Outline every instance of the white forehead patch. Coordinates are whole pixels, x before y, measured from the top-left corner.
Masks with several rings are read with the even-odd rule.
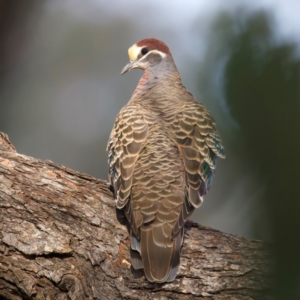
[[[130,61],[135,60],[136,60],[142,48],[142,47],[135,46],[137,45],[135,43],[133,46],[128,49],[128,53]]]

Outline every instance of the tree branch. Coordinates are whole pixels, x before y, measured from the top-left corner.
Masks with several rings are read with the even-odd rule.
[[[19,154],[15,150],[5,134],[0,134],[0,296],[4,299],[195,299],[269,299],[270,276],[268,271],[271,265],[268,253],[261,241],[250,240],[222,232],[190,222],[186,228],[179,272],[176,279],[172,283],[158,284],[149,283],[145,278],[142,271],[136,271],[131,267],[129,253],[129,238],[123,215],[116,212],[112,192],[107,182],[47,161],[43,161]]]

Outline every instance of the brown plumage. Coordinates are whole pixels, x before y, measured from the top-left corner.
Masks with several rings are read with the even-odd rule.
[[[109,162],[110,167],[109,172],[110,179],[115,191],[116,205],[118,209],[123,209],[130,224],[131,232],[131,261],[134,268],[144,268],[147,279],[152,282],[162,282],[174,280],[179,266],[181,245],[183,240],[183,228],[186,221],[193,211],[202,204],[202,197],[208,192],[214,171],[217,156],[224,158],[225,153],[213,119],[205,107],[196,101],[183,85],[169,49],[164,43],[156,39],[145,39],[130,47],[129,52],[130,61],[121,74],[135,68],[143,69],[144,73],[128,104],[123,107],[117,117],[108,142]]]

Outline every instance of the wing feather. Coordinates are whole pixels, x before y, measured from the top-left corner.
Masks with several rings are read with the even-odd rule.
[[[183,158],[186,175],[186,194],[185,201],[182,207],[179,215],[172,232],[172,236],[174,239],[184,225],[186,221],[193,211],[201,205],[203,201],[203,196],[208,192],[215,170],[217,157],[225,158],[225,151],[218,133],[216,129],[216,123],[206,108],[201,104],[195,101],[185,102],[176,115],[176,118],[170,120],[170,126],[177,138],[177,144]]]
[[[137,226],[135,217],[140,215],[136,213],[133,213],[131,204],[129,203],[133,179],[133,174],[137,159],[142,148],[143,144],[147,137],[148,131],[148,124],[144,119],[144,115],[141,110],[140,107],[132,105],[125,105],[117,117],[109,139],[107,148],[109,159],[108,157],[109,167],[109,177],[113,186],[114,186],[116,203],[117,208],[122,209],[127,205],[127,214],[130,219],[131,226],[135,234],[137,233]],[[138,223],[140,227],[140,217]]]
[[[202,201],[198,201],[194,191],[198,191],[199,198],[205,195],[209,189],[216,165],[216,158],[218,157],[225,158],[225,151],[216,128],[216,123],[206,108],[201,104],[197,102],[186,102],[185,105],[178,115],[176,125],[172,127],[177,137],[178,146],[183,156],[184,163],[187,174],[186,179],[190,192],[193,196],[189,197],[190,203],[196,207],[200,205]]]

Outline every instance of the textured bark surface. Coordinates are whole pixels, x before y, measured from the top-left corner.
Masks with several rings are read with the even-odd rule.
[[[223,299],[270,299],[270,274],[271,260],[263,242],[228,234],[190,222],[186,228],[179,272],[174,282],[163,284],[150,284],[145,278],[142,271],[136,271],[131,268],[129,256],[129,238],[123,215],[116,212],[112,192],[106,182],[53,163],[18,154],[5,135],[0,133],[0,299]]]

